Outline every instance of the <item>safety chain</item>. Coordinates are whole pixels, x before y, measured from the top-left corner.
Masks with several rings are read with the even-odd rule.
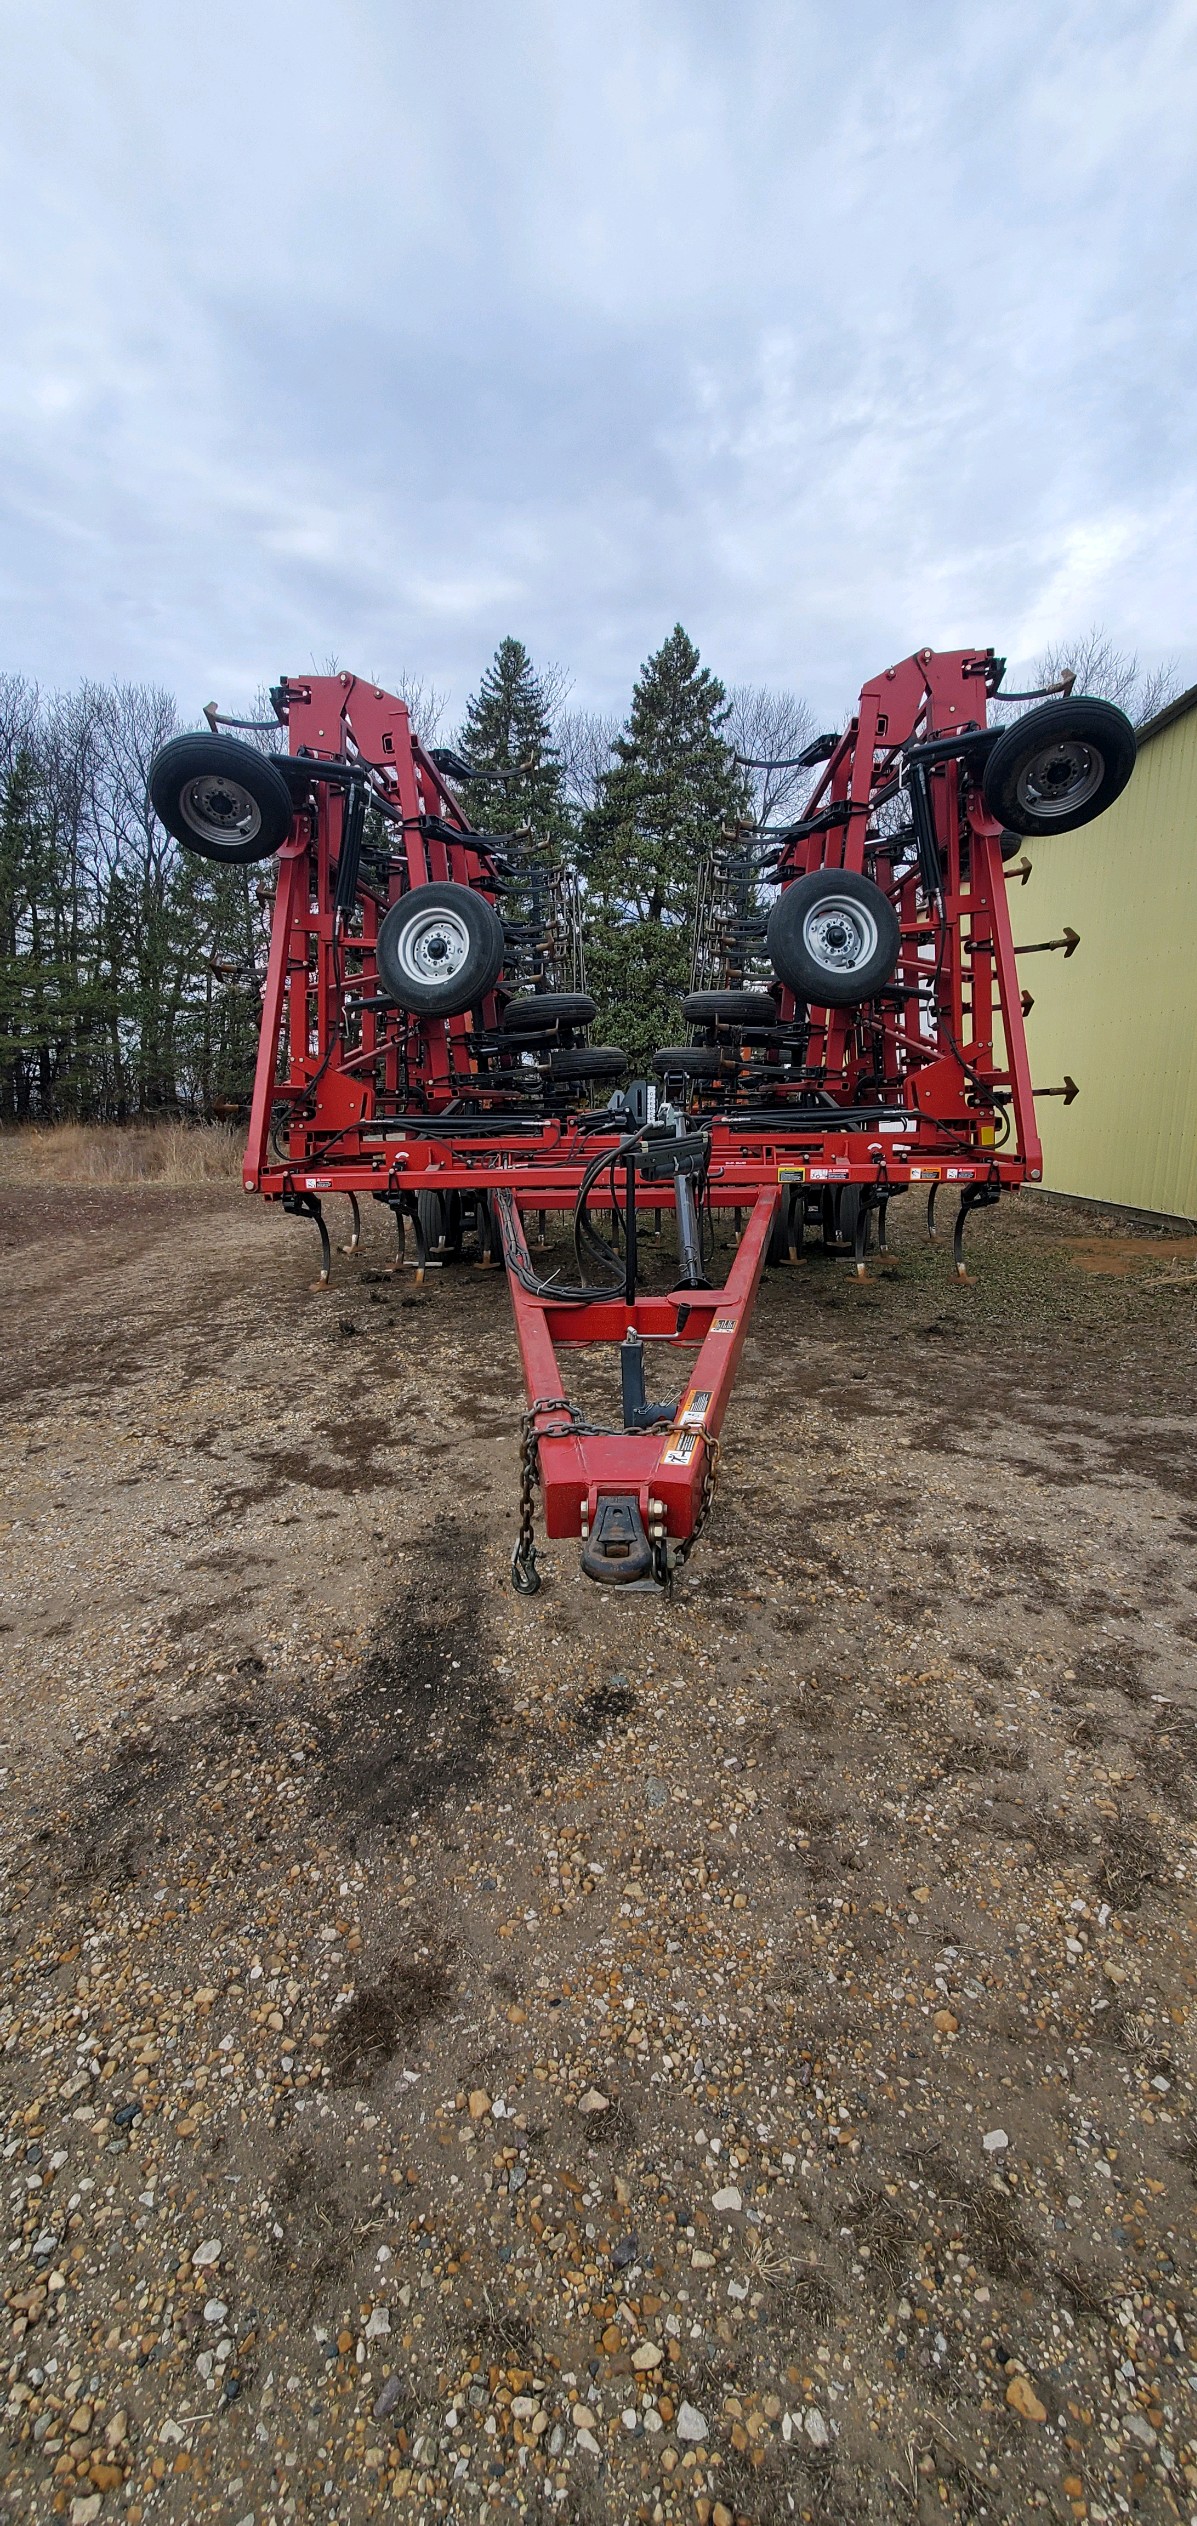
[[[537,1565],[534,1519],[535,1490],[540,1479],[539,1445],[541,1436],[607,1434],[591,1423],[564,1397],[537,1399],[521,1417],[519,1459],[519,1526],[511,1563],[512,1584],[516,1592],[527,1596],[539,1592],[542,1582]],[[673,1566],[682,1566],[706,1527],[713,1503],[722,1452],[720,1440],[704,1428],[698,1431],[704,1450],[703,1486],[697,1518],[690,1536],[676,1549]],[[538,1415],[547,1412],[566,1414],[567,1428],[540,1433],[537,1426]],[[658,1578],[666,1585],[671,1571],[662,1547],[660,1561],[653,1553]]]
[[[581,1426],[578,1413],[565,1397],[537,1399],[521,1417],[519,1463],[519,1530],[511,1561],[512,1584],[517,1593],[531,1595],[539,1591],[542,1583],[537,1564],[534,1523],[534,1492],[540,1479],[538,1415],[547,1411],[566,1413],[570,1431]]]
[[[699,1431],[704,1449],[703,1487],[696,1520],[690,1536],[678,1547],[675,1558],[677,1567],[684,1563],[705,1529],[713,1503],[722,1450],[720,1440],[704,1428]]]

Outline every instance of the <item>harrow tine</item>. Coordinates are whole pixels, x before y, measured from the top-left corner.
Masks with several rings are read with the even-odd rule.
[[[953,1233],[953,1257],[956,1276],[959,1281],[969,1283],[972,1277],[967,1270],[963,1255],[963,1244],[964,1232],[971,1206],[965,1194],[960,1201]]]
[[[933,1245],[938,1244],[939,1238],[935,1220],[935,1213],[938,1185],[933,1182],[928,1196],[926,1217],[928,1241]]]
[[[963,1186],[953,1237],[953,1252],[956,1276],[962,1283],[971,1283],[973,1277],[966,1268],[963,1257],[963,1242],[965,1226],[972,1211],[976,1208],[991,1206],[999,1200],[1000,1187],[992,1182],[974,1183]]]
[[[863,1194],[859,1204],[854,1233],[854,1251],[855,1273],[858,1282],[866,1282],[870,1277],[865,1260],[867,1236],[871,1212],[871,1206],[867,1197]]]
[[[479,1256],[475,1268],[492,1271],[502,1260],[496,1220],[492,1203],[486,1195],[479,1194],[476,1203],[476,1229],[479,1247]]]
[[[321,1269],[318,1281],[310,1286],[314,1289],[326,1289],[330,1282],[332,1257],[331,1244],[320,1197],[313,1193],[283,1195],[283,1208],[294,1216],[310,1217],[316,1225],[321,1243]]]
[[[415,1285],[423,1285],[428,1259],[427,1241],[419,1210],[418,1197],[412,1193],[404,1196],[407,1215],[413,1228],[416,1248],[416,1259],[414,1269]]]
[[[352,1226],[349,1243],[337,1249],[342,1253],[348,1256],[356,1253],[359,1249],[361,1236],[361,1219],[359,1206],[356,1194],[350,1190],[346,1196],[350,1206],[352,1218]]]

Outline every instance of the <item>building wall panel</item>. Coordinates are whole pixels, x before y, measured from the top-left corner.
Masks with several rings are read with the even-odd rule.
[[[1036,955],[1020,960],[1020,978],[1036,999],[1026,1029],[1035,1086],[1059,1085],[1070,1072],[1081,1092],[1068,1110],[1056,1098],[1037,1101],[1044,1144],[1044,1183],[1054,1190],[1197,1218],[1197,707],[1146,741],[1128,789],[1105,817],[1075,833],[1024,844],[1034,872],[1026,887],[1011,887],[1015,940],[1048,939],[1069,924],[1081,934],[1074,956]]]

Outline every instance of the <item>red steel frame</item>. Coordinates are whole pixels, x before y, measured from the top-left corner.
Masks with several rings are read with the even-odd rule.
[[[292,1202],[337,1192],[399,1198],[426,1192],[484,1194],[498,1207],[549,1536],[587,1533],[604,1493],[636,1498],[646,1531],[684,1548],[700,1521],[727,1402],[784,1188],[855,1184],[879,1198],[945,1181],[974,1199],[1039,1178],[1041,1163],[999,832],[958,756],[930,762],[925,780],[942,875],[936,900],[903,842],[887,843],[877,813],[901,772],[905,747],[983,727],[996,677],[992,651],[918,652],[863,686],[858,711],[824,767],[775,874],[781,885],[821,865],[868,873],[893,899],[902,932],[899,966],[887,991],[863,1009],[812,1010],[803,1070],[779,1083],[765,1068],[754,1074],[772,1095],[768,1110],[708,1113],[707,1202],[750,1212],[725,1288],[569,1305],[526,1289],[513,1264],[532,1274],[520,1209],[572,1209],[586,1165],[621,1135],[567,1114],[513,1112],[512,1093],[478,1056],[478,1031],[496,1027],[503,991],[470,1017],[427,1021],[377,1004],[375,942],[382,913],[412,886],[443,877],[501,896],[498,856],[470,828],[449,784],[412,732],[403,701],[350,675],[290,679],[280,690],[292,755],[366,769],[387,842],[366,861],[352,919],[339,925],[334,905],[344,793],[320,780],[281,852],[244,1177],[245,1189]],[[622,1341],[631,1330],[664,1349],[698,1348],[672,1427],[598,1434],[577,1430],[563,1397],[557,1348]],[[638,1182],[637,1206],[659,1207],[662,1184]],[[835,1103],[812,1111],[814,1086]]]

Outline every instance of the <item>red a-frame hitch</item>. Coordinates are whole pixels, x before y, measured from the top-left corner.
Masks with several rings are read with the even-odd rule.
[[[524,1417],[521,1462],[521,1528],[511,1566],[517,1591],[532,1594],[539,1586],[531,1517],[533,1486],[539,1478],[548,1538],[583,1535],[582,1566],[588,1576],[620,1584],[659,1584],[686,1554],[705,1522],[717,1470],[720,1433],[782,1195],[776,1185],[759,1191],[724,1288],[682,1287],[662,1296],[563,1303],[529,1285],[534,1277],[517,1199],[501,1192],[498,1203],[528,1407]],[[697,1353],[679,1404],[651,1426],[608,1432],[587,1424],[563,1394],[556,1347],[614,1343]]]

